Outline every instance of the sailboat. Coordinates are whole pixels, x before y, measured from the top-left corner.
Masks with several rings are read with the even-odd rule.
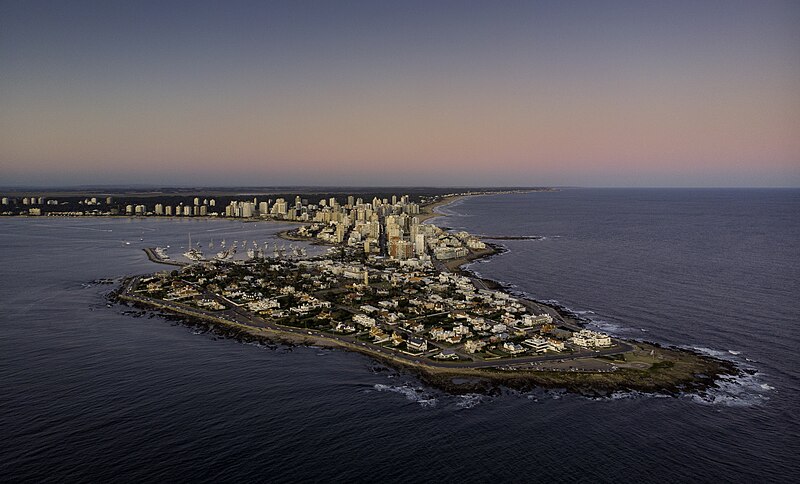
[[[192,245],[191,235],[189,232],[189,243],[188,245],[189,249],[183,255],[188,259],[194,261],[199,261],[203,260],[203,254],[200,249]],[[199,244],[198,245],[199,248]]]

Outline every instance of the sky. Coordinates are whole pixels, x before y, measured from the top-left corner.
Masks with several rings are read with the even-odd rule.
[[[800,1],[470,1],[157,1],[0,1],[0,186],[61,186],[95,184],[216,185],[551,186],[800,186]]]

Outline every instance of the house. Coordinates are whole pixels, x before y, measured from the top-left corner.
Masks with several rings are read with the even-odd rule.
[[[369,314],[379,311],[380,310],[376,307],[369,305],[362,305],[360,308],[364,313]]]
[[[417,338],[409,338],[406,343],[407,347],[410,351],[414,351],[421,352],[427,351],[427,341],[423,339]]]
[[[350,325],[347,325],[341,322],[339,322],[335,327],[335,331],[342,333],[351,333],[356,331],[356,328]]]
[[[540,315],[527,315],[523,316],[523,325],[528,326],[533,326],[537,324],[550,324],[553,322],[553,318],[548,314],[542,314]]]
[[[353,322],[361,325],[367,327],[374,327],[376,324],[376,320],[364,314],[357,314],[353,316]]]
[[[522,353],[526,351],[522,346],[511,342],[505,342],[503,345],[503,350],[511,354],[512,355],[516,355]]]
[[[392,334],[391,340],[391,344],[394,346],[399,346],[404,341],[402,337],[403,336],[396,332]]]
[[[470,340],[464,343],[464,348],[466,352],[472,354],[483,349],[486,345],[486,343],[482,341]]]

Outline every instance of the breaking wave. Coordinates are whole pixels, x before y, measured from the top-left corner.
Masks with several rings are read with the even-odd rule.
[[[456,402],[455,406],[460,409],[467,409],[472,408],[479,404],[483,401],[485,397],[479,394],[467,394],[465,395],[459,395]]]
[[[763,380],[763,376],[754,366],[746,364],[754,360],[738,357],[742,352],[731,350],[719,350],[701,346],[686,347],[703,354],[735,363],[742,371],[740,375],[722,377],[717,382],[717,388],[712,388],[699,394],[687,395],[695,402],[710,405],[721,405],[735,407],[744,407],[764,404],[769,398],[769,393],[776,389]]]
[[[438,400],[423,389],[418,387],[413,387],[406,385],[399,386],[380,384],[375,384],[373,388],[379,392],[387,392],[396,393],[404,396],[407,400],[418,403],[420,406],[427,407],[431,407],[436,406]]]
[[[769,399],[769,392],[774,391],[774,387],[762,381],[759,373],[751,374],[746,373],[741,375],[721,378],[717,383],[718,387],[698,394],[687,395],[695,402],[706,405],[720,405],[732,407],[748,407],[765,404]]]

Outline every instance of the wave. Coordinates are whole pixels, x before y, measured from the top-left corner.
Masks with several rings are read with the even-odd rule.
[[[694,402],[706,405],[719,405],[733,407],[751,407],[765,404],[769,399],[768,393],[775,390],[774,387],[762,381],[759,373],[744,373],[737,376],[721,378],[717,383],[717,387],[698,394],[685,395]]]
[[[672,398],[672,395],[654,393],[650,393],[635,391],[618,391],[606,396],[596,397],[585,397],[594,401],[610,401],[652,398]]]
[[[732,357],[734,354],[727,351],[719,350],[706,347],[702,346],[687,346],[683,345],[682,348],[693,350],[706,355],[730,361],[737,361],[737,359]]]
[[[465,394],[457,397],[456,407],[460,409],[469,409],[474,407],[482,402],[486,398],[482,395],[478,394]]]
[[[438,400],[429,394],[421,388],[417,387],[413,387],[406,385],[399,386],[380,384],[375,384],[373,387],[376,391],[385,392],[397,393],[403,396],[410,401],[415,402],[424,407],[435,407]]]
[[[605,320],[599,319],[586,318],[588,322],[588,325],[600,330],[613,336],[632,331],[631,328],[626,327],[620,324],[611,322]]]
[[[717,388],[713,388],[699,394],[688,395],[692,400],[698,403],[713,405],[738,406],[751,406],[763,404],[769,399],[768,393],[775,390],[775,387],[764,381],[763,376],[754,366],[747,364],[755,361],[745,357],[740,357],[741,352],[732,350],[719,350],[702,346],[681,346],[684,348],[696,351],[703,354],[735,363],[742,371],[740,375],[722,377],[717,382]]]

